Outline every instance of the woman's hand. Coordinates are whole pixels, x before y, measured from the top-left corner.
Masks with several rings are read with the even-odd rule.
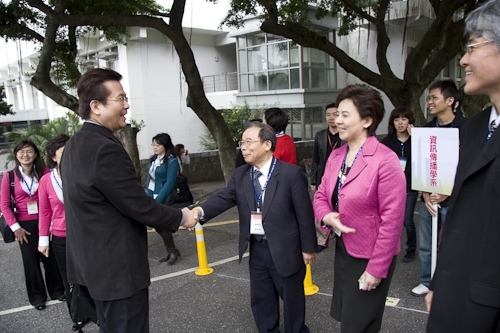
[[[331,212],[324,216],[323,221],[324,224],[336,229],[340,231],[345,234],[355,233],[353,232],[357,231],[353,228],[348,227],[342,224],[340,220],[340,216],[338,212]]]
[[[366,291],[370,291],[374,289],[380,284],[381,280],[381,278],[376,277],[365,271],[362,276],[364,282],[362,287],[361,289]]]
[[[14,232],[15,236],[15,240],[19,242],[20,244],[27,243],[28,243],[27,235],[31,235],[31,233],[21,227],[22,228],[20,228]]]
[[[415,125],[409,124],[408,123],[407,131],[410,136],[411,136],[411,131],[414,126]]]
[[[49,257],[49,247],[47,246],[38,246],[38,251],[44,255],[45,257]]]

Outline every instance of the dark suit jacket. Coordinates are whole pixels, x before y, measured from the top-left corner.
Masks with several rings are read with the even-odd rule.
[[[434,294],[427,332],[499,332],[500,314],[500,244],[499,240],[500,226],[498,203],[500,196],[500,130],[496,131],[485,145],[484,145],[491,109],[490,107],[471,119],[461,133],[460,158],[449,208],[440,243],[436,270],[431,285]]]
[[[182,212],[158,203],[146,195],[135,172],[133,165],[127,153],[121,144],[107,128],[87,122],[66,144],[61,163],[61,173],[64,190],[64,198],[67,228],[67,273],[69,282],[87,286],[93,299],[104,301],[126,298],[149,286],[150,282],[146,225],[176,231],[181,221]]]
[[[296,273],[303,266],[302,252],[314,253],[316,249],[316,238],[312,206],[307,187],[307,180],[301,168],[291,164],[277,160],[276,165],[265,191],[264,200],[262,209],[263,217],[263,225],[272,257],[277,271],[281,276],[286,277]],[[205,222],[235,205],[238,207],[240,228],[239,243],[239,249],[240,263],[250,238],[250,212],[255,210],[255,199],[252,184],[249,173],[252,166],[244,165],[235,170],[226,188],[222,189],[199,206],[203,207]]]
[[[328,129],[321,130],[316,133],[315,138],[313,150],[310,181],[311,185],[315,185],[319,186],[325,170],[326,163],[328,159],[331,152],[328,148],[329,143],[328,138],[329,133]],[[334,137],[332,144],[337,148],[341,147],[345,143],[340,140],[338,132]]]

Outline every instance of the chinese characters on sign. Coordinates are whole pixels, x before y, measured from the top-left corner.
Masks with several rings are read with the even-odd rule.
[[[430,155],[430,179],[429,184],[432,188],[437,186],[437,177],[438,173],[437,166],[437,136],[433,135],[434,136],[430,136],[430,145],[429,149]]]
[[[458,161],[459,149],[458,128],[413,128],[411,136],[412,154],[411,171],[412,169],[412,189],[430,193],[437,193],[446,195],[450,195],[452,191]]]

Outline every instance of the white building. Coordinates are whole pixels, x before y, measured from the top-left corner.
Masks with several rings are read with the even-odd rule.
[[[192,47],[208,98],[215,108],[220,109],[242,104],[246,101],[252,108],[275,105],[284,109],[289,113],[290,121],[287,131],[296,139],[312,139],[316,131],[324,127],[324,106],[335,100],[342,87],[360,81],[339,67],[333,59],[321,51],[305,48],[281,37],[264,33],[259,30],[259,22],[254,19],[247,20],[243,29],[235,30],[218,30],[217,26],[228,10],[228,1],[220,1],[215,6],[212,2],[199,1],[194,7],[192,2],[188,2],[183,23],[185,35]],[[145,120],[145,127],[138,133],[138,143],[141,159],[152,155],[151,138],[158,133],[167,132],[171,135],[174,143],[183,143],[192,153],[201,150],[199,137],[205,134],[204,125],[190,108],[186,107],[187,87],[175,49],[167,37],[153,29],[141,28],[130,28],[126,44],[114,45],[107,41],[98,33],[89,33],[79,39],[78,49],[83,71],[89,68],[102,67],[114,69],[123,74],[122,84],[130,99],[129,117],[137,121]],[[0,146],[3,139],[2,133],[13,128],[63,116],[67,110],[57,105],[30,85],[29,76],[37,62],[37,52],[31,44],[24,42],[4,42],[0,43],[0,83],[5,83],[7,102],[14,105],[15,116],[0,116]],[[411,13],[415,13],[408,21],[406,39],[402,38],[406,2],[394,2],[389,17],[388,31],[391,42],[388,53],[392,69],[398,77],[403,77],[405,56],[416,44],[432,21],[432,15],[427,0],[413,5]],[[323,35],[338,45],[356,60],[377,72],[375,57],[376,39],[375,30],[362,27],[348,36],[340,37],[336,34],[338,19],[326,18],[315,23]],[[456,60],[443,70],[442,78],[451,78],[459,83],[464,74]],[[386,117],[393,106],[385,97]],[[381,134],[385,131],[385,125],[380,125]]]

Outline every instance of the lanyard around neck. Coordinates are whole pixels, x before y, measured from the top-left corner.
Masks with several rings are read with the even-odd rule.
[[[250,181],[251,181],[254,194],[256,200],[257,208],[257,212],[260,212],[262,197],[264,193],[268,183],[275,168],[276,162],[276,158],[273,157],[273,163],[270,170],[265,183],[261,190],[259,195],[257,196],[253,180],[254,178],[254,170],[253,166],[251,169],[250,176]]]

